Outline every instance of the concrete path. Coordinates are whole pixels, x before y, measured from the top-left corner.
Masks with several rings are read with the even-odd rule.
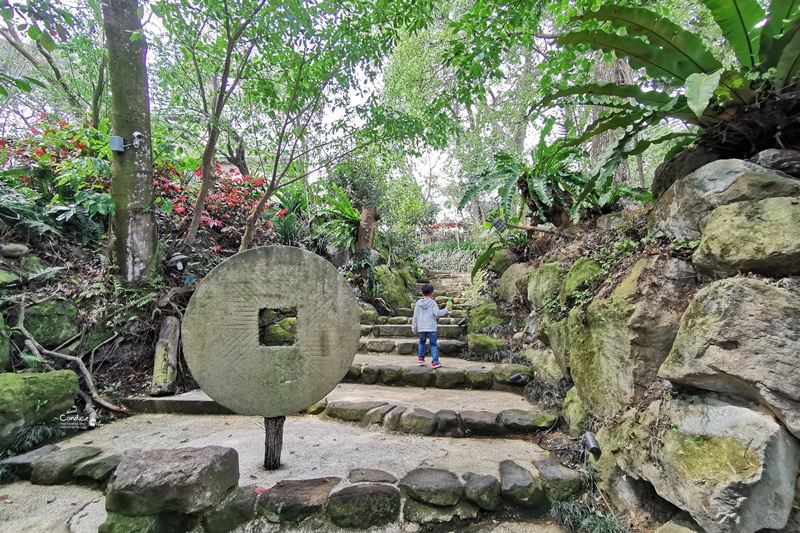
[[[304,479],[329,476],[341,477],[346,487],[348,473],[355,468],[379,468],[401,478],[409,471],[422,466],[447,469],[460,475],[469,472],[499,476],[499,461],[510,459],[530,468],[532,460],[544,458],[545,452],[529,441],[514,439],[456,439],[388,434],[378,427],[364,428],[339,422],[327,422],[312,416],[289,417],[285,425],[282,468],[273,472],[263,471],[263,434],[259,418],[237,416],[138,415],[75,436],[60,443],[61,448],[91,443],[109,454],[136,449],[191,447],[214,445],[233,447],[238,451],[240,463],[240,485],[256,485],[269,487],[284,479]],[[77,486],[34,486],[26,481],[0,486],[0,496],[8,496],[0,502],[0,531],[7,533],[94,533],[105,518],[103,497],[99,491]],[[515,529],[483,529],[489,531],[512,533]],[[529,527],[517,531],[546,531]],[[401,531],[413,531],[407,523]],[[264,528],[252,531],[271,531]]]

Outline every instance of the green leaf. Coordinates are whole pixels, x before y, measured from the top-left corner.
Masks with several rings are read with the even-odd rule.
[[[48,51],[52,51],[56,49],[57,45],[50,34],[47,32],[42,32],[40,42],[44,48]]]
[[[650,77],[660,79],[669,85],[675,87],[684,85],[687,77],[700,70],[683,55],[670,48],[668,49],[649,44],[638,38],[617,35],[600,31],[583,30],[564,34],[555,40],[559,45],[576,44],[585,44],[597,50],[616,53],[620,57],[628,57],[632,69],[644,68]]]
[[[686,92],[687,104],[699,119],[702,120],[704,112],[708,106],[718,86],[723,69],[720,69],[715,72],[710,74],[700,73],[693,74],[687,78],[686,85]]]
[[[7,5],[6,6],[2,8],[2,15],[4,20],[8,22],[12,19],[13,15],[13,11],[11,7]]]
[[[773,81],[776,87],[783,88],[792,84],[797,78],[800,73],[800,20],[797,20],[791,30],[772,48],[777,52],[779,49],[781,52],[776,64],[774,79]]]
[[[756,0],[701,0],[704,5],[709,8],[714,19],[721,29],[723,34],[733,49],[741,65],[748,68],[754,68],[758,63],[758,56],[760,36],[760,29],[756,27],[765,19],[766,14]]]
[[[667,19],[648,9],[610,5],[603,5],[597,11],[584,13],[580,18],[585,19],[595,19],[603,21],[609,21],[613,24],[626,28],[628,35],[633,37],[639,35],[644,36],[651,45],[672,49],[694,65],[698,72],[710,72],[720,69],[722,65],[707,48],[705,44],[700,38]]]
[[[27,81],[23,79],[18,78],[14,80],[14,81],[17,87],[21,90],[25,92],[30,92],[31,90],[31,86]]]
[[[471,272],[471,280],[473,280],[475,276],[482,267],[487,263],[494,252],[501,244],[494,242],[477,258],[474,266]]]
[[[27,34],[32,40],[37,41],[41,38],[42,34],[42,33],[39,29],[39,28],[34,25],[29,25],[26,30]]]
[[[797,18],[800,6],[800,0],[772,0],[769,7],[769,15],[768,20],[761,30],[761,37],[759,51],[759,58],[762,64],[762,71],[775,65],[769,63],[770,51],[776,42],[790,29]]]
[[[607,84],[592,84],[575,86],[559,90],[549,95],[537,103],[532,107],[545,106],[558,99],[566,96],[577,95],[595,95],[622,98],[632,98],[643,105],[660,106],[666,104],[671,101],[674,97],[666,93],[655,90],[646,91],[636,85],[621,85],[614,83]]]

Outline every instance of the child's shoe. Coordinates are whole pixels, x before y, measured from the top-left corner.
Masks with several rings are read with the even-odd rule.
[[[425,364],[425,360],[424,357],[418,357],[418,362],[420,366],[423,366]]]
[[[439,362],[437,361],[432,363],[432,367],[435,369],[440,367],[443,365]]]

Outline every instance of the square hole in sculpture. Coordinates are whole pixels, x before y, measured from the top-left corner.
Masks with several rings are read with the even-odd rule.
[[[259,310],[258,326],[259,330],[258,332],[259,344],[263,346],[292,346],[296,343],[297,307],[290,308],[266,308]]]

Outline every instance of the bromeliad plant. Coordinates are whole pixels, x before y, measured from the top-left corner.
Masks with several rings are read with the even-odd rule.
[[[699,139],[696,133],[673,133],[649,139],[643,133],[658,122],[670,117],[699,126],[704,143],[717,150],[740,157],[770,147],[797,147],[800,141],[796,128],[784,128],[800,117],[798,82],[800,75],[800,4],[795,0],[772,0],[767,13],[756,0],[700,0],[709,10],[735,54],[738,65],[726,69],[702,39],[649,9],[608,4],[575,18],[580,30],[563,34],[555,41],[562,46],[581,45],[627,58],[633,68],[644,69],[656,89],[645,90],[635,85],[584,85],[570,87],[552,94],[536,106],[556,104],[568,97],[581,103],[604,105],[612,110],[599,118],[580,136],[567,142],[567,146],[580,144],[605,131],[623,128],[625,133],[608,148],[577,200],[583,201],[598,184],[609,178],[623,158],[639,154],[653,144],[671,142],[676,144],[672,154]]]

